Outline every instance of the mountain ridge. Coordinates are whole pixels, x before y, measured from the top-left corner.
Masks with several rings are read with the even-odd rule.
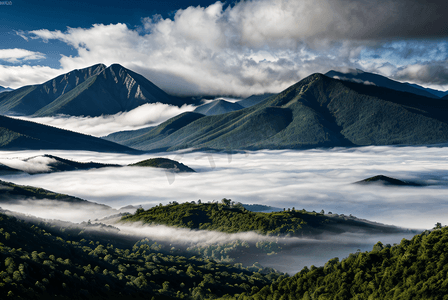
[[[215,116],[198,116],[182,123],[175,131],[158,134],[166,125],[176,118],[171,119],[149,131],[136,137],[130,133],[119,143],[145,151],[169,151],[189,148],[225,150],[288,149],[300,149],[320,147],[382,145],[417,145],[441,143],[448,141],[448,103],[439,99],[423,97],[412,93],[395,91],[387,88],[338,80],[316,73],[302,80],[276,95],[267,98],[258,104],[237,111]]]
[[[237,102],[233,103],[225,100],[223,99],[217,99],[219,100],[214,100],[213,102],[202,105],[197,107],[194,111],[195,112],[210,116],[211,115],[216,115],[225,113],[238,110],[245,108]]]
[[[378,74],[366,72],[358,69],[352,69],[347,72],[340,72],[332,70],[324,74],[331,78],[365,84],[370,85],[374,84],[374,85],[391,89],[398,91],[404,92],[408,92],[422,96],[439,99],[441,94],[442,95],[446,92],[443,92],[423,87],[415,84],[405,83],[399,82]]]
[[[113,64],[107,68],[104,64],[98,64],[82,69],[72,71],[54,78],[42,84],[23,87],[9,93],[0,93],[0,114],[25,115],[37,117],[53,116],[59,114],[75,116],[87,116],[94,117],[106,114],[115,114],[119,112],[128,111],[147,103],[160,103],[178,106],[188,103],[194,103],[193,99],[181,98],[169,95],[144,77],[118,64]]]

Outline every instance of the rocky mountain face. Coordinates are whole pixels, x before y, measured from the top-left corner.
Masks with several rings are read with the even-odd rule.
[[[51,116],[61,114],[76,116],[97,116],[111,114],[131,110],[145,103],[161,103],[179,106],[185,104],[186,99],[170,96],[142,76],[117,64],[107,67],[101,63],[84,69],[71,71],[39,85],[23,87],[12,92],[0,94],[0,114],[30,115],[37,117]]]

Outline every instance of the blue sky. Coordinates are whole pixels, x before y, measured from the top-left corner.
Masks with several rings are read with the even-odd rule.
[[[0,1],[0,85],[15,88],[25,85],[41,83],[60,74],[99,63],[109,64],[118,63],[143,75],[168,92],[182,95],[219,94],[242,96],[265,92],[278,92],[312,73],[357,68],[425,86],[444,90],[448,89],[448,1],[394,0],[257,0],[217,2],[213,1],[86,1],[29,1]]]

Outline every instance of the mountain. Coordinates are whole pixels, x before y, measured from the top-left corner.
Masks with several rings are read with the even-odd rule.
[[[443,97],[440,99],[447,100],[448,100],[448,94]]]
[[[235,111],[245,108],[242,106],[237,102],[238,103],[234,103],[221,99],[212,102],[200,106],[195,109],[194,112],[200,113],[208,116],[215,115],[223,114],[228,112]]]
[[[448,142],[448,102],[438,99],[423,97],[412,93],[400,92],[372,85],[367,85],[333,79],[321,74],[313,74],[278,94],[270,97],[258,104],[241,110],[220,115],[206,116],[192,112],[179,115],[144,133],[134,136],[130,132],[120,143],[127,146],[146,151],[168,151],[187,148],[229,150],[244,149],[291,149],[321,147],[378,145],[421,145]]]
[[[195,172],[194,170],[187,166],[179,162],[165,158],[152,158],[132,164],[128,165],[130,166],[147,167],[162,168],[167,169],[177,172]]]
[[[28,121],[20,120],[4,116],[0,116],[0,150],[38,150],[42,149],[75,150],[80,150],[106,152],[122,152],[135,153],[139,151],[121,145],[98,138],[48,126]]]
[[[145,103],[161,103],[179,106],[185,104],[187,100],[169,95],[142,76],[117,64],[107,67],[101,63],[87,68],[73,71],[59,76],[40,85],[26,86],[9,93],[0,93],[0,113],[5,114],[31,115],[37,117],[50,116],[61,114],[76,116],[96,116],[112,114],[133,109]]]
[[[0,86],[0,93],[12,91],[14,90],[8,87],[5,88],[5,87]]]
[[[257,95],[253,95],[249,97],[244,99],[237,102],[236,103],[246,108],[257,104],[269,97],[270,97],[276,94],[268,93],[264,93],[266,94]]]
[[[137,137],[147,133],[157,127],[155,126],[151,126],[147,127],[135,130],[130,130],[115,132],[110,134],[106,136],[101,137],[101,138],[117,143],[121,143],[131,138]]]
[[[414,182],[408,181],[404,181],[386,176],[382,175],[377,175],[354,183],[359,184],[379,184],[389,186],[422,186],[421,184]]]
[[[194,112],[185,112],[168,120],[157,126],[134,131],[128,131],[111,134],[103,138],[103,139],[112,141],[113,140],[120,144],[129,146],[135,149],[141,149],[157,151],[163,151],[167,150],[166,142],[169,140],[171,135],[189,124],[205,116]],[[151,141],[152,146],[148,147],[148,141]],[[159,149],[158,147],[160,141],[161,146]]]
[[[332,78],[336,79],[349,81],[366,84],[374,85],[391,89],[399,91],[412,93],[423,96],[431,98],[440,98],[433,93],[440,92],[438,91],[421,87],[414,84],[404,83],[392,80],[384,76],[367,72],[357,69],[355,70],[353,69],[348,72],[340,72],[332,70],[326,73],[325,75]]]
[[[106,66],[102,64],[98,64],[87,68],[79,70],[74,70],[68,73],[61,75],[42,84],[27,86],[17,89],[9,93],[2,93],[0,96],[0,114],[10,114],[31,115],[35,113],[40,109],[48,105],[59,97],[74,89],[93,76],[102,72],[106,69]]]

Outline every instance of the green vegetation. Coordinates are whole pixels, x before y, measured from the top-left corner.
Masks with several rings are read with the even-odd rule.
[[[269,97],[258,104],[244,109],[219,115],[199,117],[183,123],[171,132],[157,133],[174,120],[169,120],[148,132],[126,133],[126,138],[119,141],[124,145],[147,151],[175,150],[189,148],[228,150],[245,149],[278,149],[287,148],[291,149],[316,147],[413,144],[417,145],[447,142],[448,138],[448,102],[380,87],[341,81],[329,78],[321,74],[313,74],[278,94]]]
[[[410,240],[403,239],[400,244],[392,246],[378,242],[370,252],[357,252],[340,261],[336,258],[329,260],[323,267],[307,266],[292,277],[274,272],[270,269],[264,269],[256,263],[246,269],[240,264],[231,264],[223,258],[220,264],[211,258],[218,252],[223,254],[250,246],[246,243],[238,241],[233,244],[212,245],[190,250],[204,257],[192,256],[174,247],[157,243],[147,239],[139,240],[133,237],[117,235],[114,227],[86,223],[80,226],[68,224],[54,224],[31,220],[26,222],[0,213],[0,298],[5,299],[226,299],[256,300],[298,299],[448,299],[448,257],[446,253],[448,246],[448,228],[437,223],[433,231],[426,231]],[[278,251],[278,244],[270,242],[257,242],[257,248],[267,253]]]
[[[149,167],[161,168],[173,170],[177,172],[195,172],[194,170],[183,164],[179,162],[165,158],[152,158],[132,164],[128,165],[130,166]]]
[[[182,254],[176,249],[164,246],[146,239],[138,241],[131,237],[117,235],[112,228],[103,228],[97,231],[92,224],[82,228],[56,225],[42,222],[28,223],[0,213],[0,298],[5,299],[164,299],[213,299],[219,297],[255,292],[264,286],[284,277],[258,265],[245,268],[240,265],[220,264],[210,260]]]
[[[447,277],[448,267],[448,228],[444,227],[431,232],[427,231],[416,236],[411,241],[403,239],[401,243],[392,247],[379,242],[373,247],[373,251],[369,252],[351,254],[345,259],[340,261],[336,258],[329,261],[322,267],[317,268],[313,266],[304,269],[295,275],[265,287],[251,297],[246,297],[242,299],[344,299],[448,299],[448,281]]]
[[[142,222],[148,224],[160,224],[192,229],[212,230],[232,233],[254,231],[261,234],[278,236],[282,235],[299,236],[317,235],[324,233],[334,233],[338,234],[352,230],[375,233],[386,233],[403,232],[403,229],[365,222],[352,217],[341,215],[327,215],[323,213],[309,212],[302,210],[289,209],[279,212],[266,213],[260,212],[252,212],[244,208],[242,204],[235,204],[229,199],[224,198],[220,203],[187,203],[179,204],[175,202],[166,206],[160,205],[146,210],[138,209],[134,215],[123,216],[121,222]]]

